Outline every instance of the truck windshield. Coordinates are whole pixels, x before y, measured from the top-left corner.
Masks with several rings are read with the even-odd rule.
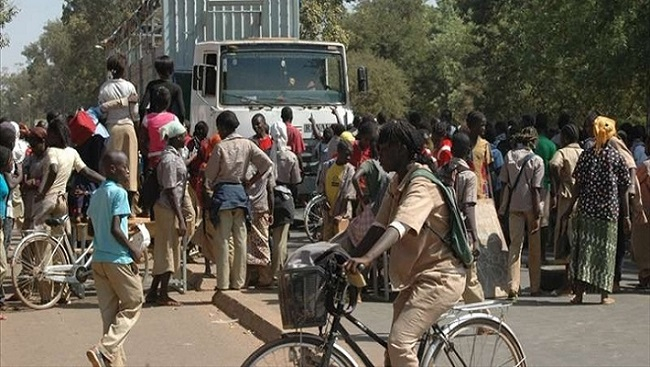
[[[342,54],[337,53],[294,51],[280,51],[276,50],[262,51],[251,51],[227,52],[222,54],[221,61],[220,87],[221,91],[220,103],[224,105],[247,105],[251,104],[268,105],[321,105],[346,104],[346,87]]]

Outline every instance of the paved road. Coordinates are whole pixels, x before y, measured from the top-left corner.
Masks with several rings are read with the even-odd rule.
[[[568,296],[531,298],[522,296],[517,304],[509,309],[505,315],[507,323],[514,329],[524,348],[530,366],[650,366],[650,291],[634,289],[637,283],[635,266],[628,261],[624,269],[622,294],[613,295],[617,302],[613,305],[605,306],[599,304],[600,296],[593,293],[585,296],[585,306],[570,306]],[[392,308],[390,303],[365,301],[359,304],[354,315],[380,335],[385,335],[389,332]],[[352,330],[363,349],[367,351],[373,362],[377,365],[383,364],[383,350],[366,336],[351,326],[347,329]],[[279,311],[277,297],[274,293],[249,291],[245,295],[256,298],[268,307]],[[295,248],[307,242],[301,233],[293,231],[291,248]],[[522,270],[522,287],[528,287],[528,279],[527,268]]]
[[[588,295],[585,301],[595,303],[582,306],[568,306],[568,297],[524,298],[507,312],[507,322],[514,328],[524,347],[531,366],[650,366],[650,293],[632,289],[635,279],[632,268],[627,268],[624,280],[624,293],[616,296],[617,304],[610,306],[597,305],[598,295]],[[206,279],[202,288],[210,291],[188,293],[177,297],[186,304],[179,308],[147,308],[127,341],[126,348],[129,366],[237,366],[262,343],[255,336],[210,304],[214,279]],[[0,323],[0,366],[73,366],[88,365],[83,352],[99,338],[101,323],[93,294],[83,300],[73,299],[72,304],[43,311],[20,310],[6,313],[9,319]],[[385,334],[389,331],[391,310],[390,303],[365,301],[358,306],[355,315],[378,333]],[[258,298],[273,312],[278,312],[277,296],[271,292],[262,293],[251,291],[245,295]],[[382,350],[357,334],[363,348],[368,350],[374,363],[381,365]],[[303,234],[293,231],[290,247],[295,248],[307,242]],[[191,265],[192,269],[200,272],[202,265]],[[522,274],[522,279],[527,282],[527,274]]]
[[[163,307],[145,308],[140,319],[129,336],[125,347],[129,366],[238,366],[256,348],[262,344],[253,334],[225,315],[210,303],[214,279],[205,279],[203,292],[190,292],[184,295],[172,295],[185,304],[181,307],[175,308]],[[22,308],[7,312],[8,320],[0,322],[0,366],[84,366],[89,365],[84,352],[99,339],[102,325],[95,296],[91,294],[83,300],[73,299],[71,304],[47,310],[33,311]]]

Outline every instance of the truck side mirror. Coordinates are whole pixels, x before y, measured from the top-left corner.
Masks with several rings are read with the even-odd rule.
[[[203,65],[196,65],[193,67],[192,80],[192,89],[195,90],[199,91],[203,91],[205,66]]]
[[[368,77],[367,68],[364,66],[359,66],[357,70],[357,77],[358,91],[360,92],[364,92],[368,91]]]

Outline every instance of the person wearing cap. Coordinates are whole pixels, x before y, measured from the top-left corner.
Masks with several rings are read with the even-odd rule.
[[[178,306],[181,304],[168,296],[169,282],[172,274],[178,270],[180,265],[180,237],[184,236],[187,231],[187,222],[183,212],[183,201],[186,194],[188,177],[187,168],[180,152],[184,145],[184,140],[186,133],[185,127],[177,120],[173,120],[160,128],[160,137],[166,141],[166,146],[161,155],[157,168],[157,179],[161,190],[160,195],[153,208],[156,221],[156,232],[155,236],[156,242],[153,253],[154,257],[153,273],[154,277],[146,298],[146,302],[166,306]]]

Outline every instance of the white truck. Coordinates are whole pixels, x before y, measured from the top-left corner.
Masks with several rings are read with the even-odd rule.
[[[262,112],[269,124],[281,121],[280,112],[283,107],[290,106],[294,114],[293,124],[303,132],[304,139],[312,139],[311,128],[308,118],[312,115],[318,123],[323,125],[337,122],[330,108],[335,107],[344,123],[352,121],[345,49],[342,44],[323,42],[299,40],[299,0],[241,0],[237,1],[206,1],[204,20],[194,48],[190,118],[193,124],[203,119],[213,129],[216,117],[222,110],[232,110],[241,122],[239,133],[245,136],[254,134],[251,124],[252,115]]]

